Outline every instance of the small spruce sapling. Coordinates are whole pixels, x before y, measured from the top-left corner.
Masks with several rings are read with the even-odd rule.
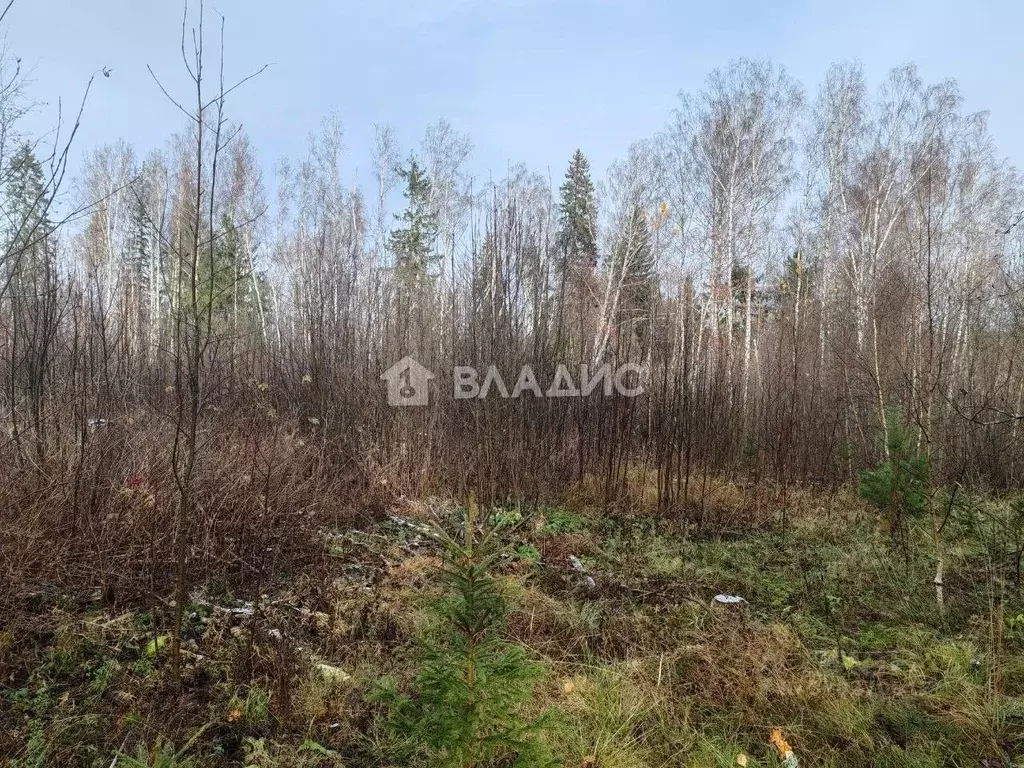
[[[470,501],[462,541],[438,531],[438,537],[445,546],[443,577],[447,590],[429,606],[440,621],[440,635],[421,645],[420,668],[409,695],[399,692],[393,680],[385,680],[378,698],[389,706],[388,730],[395,736],[401,756],[411,764],[473,768],[488,766],[551,766],[555,764],[539,736],[546,717],[530,719],[525,711],[543,668],[527,659],[524,648],[503,638],[508,606],[490,569],[503,552],[497,545],[494,529],[479,535],[476,529],[477,507]]]
[[[887,459],[876,468],[861,473],[858,491],[860,496],[875,505],[888,521],[894,548],[899,545],[908,556],[907,548],[908,519],[922,515],[927,511],[930,482],[930,467],[927,459],[917,453],[909,430],[905,428],[899,414],[892,412],[887,417],[888,426],[886,438]]]

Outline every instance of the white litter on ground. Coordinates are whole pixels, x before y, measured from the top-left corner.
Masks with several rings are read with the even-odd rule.
[[[713,598],[713,601],[722,604],[730,605],[741,604],[746,604],[747,602],[744,598],[735,595],[719,594]]]

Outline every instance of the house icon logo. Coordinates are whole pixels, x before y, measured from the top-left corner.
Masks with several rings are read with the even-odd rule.
[[[406,356],[392,366],[379,377],[387,382],[387,401],[390,406],[424,406],[428,404],[428,380],[435,378],[434,374],[410,356]]]

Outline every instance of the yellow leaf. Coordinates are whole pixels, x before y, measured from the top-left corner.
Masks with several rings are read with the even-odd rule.
[[[147,655],[151,657],[156,657],[159,652],[171,639],[169,635],[162,635],[155,637],[147,643],[146,650]]]
[[[748,759],[746,755],[741,753],[736,756],[736,765],[744,767],[748,765]]]
[[[571,680],[565,680],[562,685],[563,693],[567,695],[573,693],[576,689],[575,683]]]
[[[777,751],[780,759],[785,760],[793,756],[793,751],[791,746],[783,736],[781,730],[777,728],[771,731],[770,739]]]

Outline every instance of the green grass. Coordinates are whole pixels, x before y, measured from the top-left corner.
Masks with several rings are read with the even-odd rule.
[[[936,603],[934,542],[929,520],[911,520],[909,551],[894,552],[886,524],[850,497],[842,506],[809,503],[789,510],[784,532],[778,514],[721,535],[651,516],[621,517],[586,508],[544,507],[523,520],[507,511],[492,516],[510,553],[495,567],[510,605],[508,633],[544,670],[530,711],[552,713],[542,737],[564,766],[734,766],[741,754],[750,766],[781,766],[769,736],[778,727],[805,766],[984,766],[1024,764],[1024,651],[1024,602],[1013,576],[1013,504],[989,499],[950,516],[941,536],[945,566],[945,608]],[[423,613],[424,601],[439,591],[437,550],[387,521],[360,533],[324,562],[265,588],[268,595],[255,617],[241,621],[208,610],[195,620],[181,688],[172,685],[165,656],[146,653],[151,639],[165,631],[168,616],[141,611],[125,620],[101,611],[75,613],[62,604],[5,628],[0,638],[0,660],[10,681],[0,712],[0,750],[17,766],[110,765],[113,754],[178,756],[176,765],[384,765],[383,711],[367,694],[386,675],[407,687],[416,673],[416,647],[437,628]],[[713,605],[717,593],[739,594],[748,601],[741,609]],[[315,670],[324,661],[346,673],[343,681],[327,680]],[[583,575],[568,565],[568,555],[577,555],[589,571]],[[190,744],[186,754],[175,753],[170,744]]]

